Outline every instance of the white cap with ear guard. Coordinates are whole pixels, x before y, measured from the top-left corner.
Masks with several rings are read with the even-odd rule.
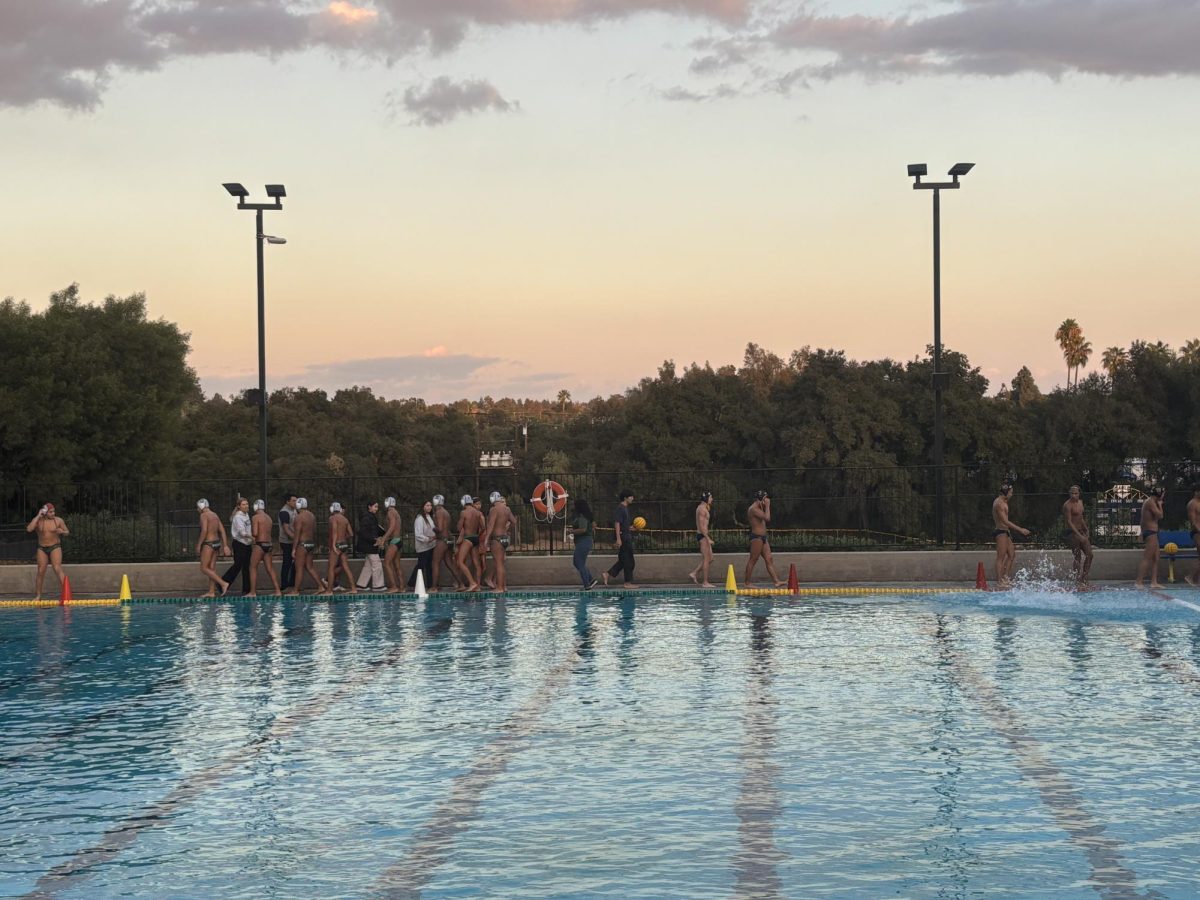
[[[489,502],[493,504],[503,499],[503,497],[501,493],[497,491],[493,491],[489,497]]]
[[[265,510],[265,501],[261,499],[254,500],[253,509],[255,511]]]
[[[342,505],[336,501],[330,504],[329,510],[331,514],[339,513],[342,512]]]
[[[385,499],[384,504],[385,508],[394,508],[396,505],[396,498],[390,496]]]
[[[468,494],[466,494],[461,497],[461,506],[465,508],[470,505],[474,502],[472,496]]]
[[[297,509],[305,509],[308,507],[308,503],[307,498],[299,497],[296,502]]]
[[[432,504],[436,507],[443,506],[445,502],[444,496],[440,494],[432,496]]]
[[[199,499],[196,503],[197,509],[203,511],[209,507],[209,503],[207,499]]]

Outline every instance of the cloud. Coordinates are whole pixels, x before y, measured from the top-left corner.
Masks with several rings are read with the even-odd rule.
[[[746,17],[752,0],[327,0],[8,0],[0,3],[0,107],[48,103],[81,111],[97,107],[111,78],[120,73],[154,70],[172,59],[215,53],[252,53],[272,58],[317,47],[375,58],[390,63],[417,50],[444,51],[455,48],[471,29],[529,24],[568,25],[623,18],[654,11],[701,17],[734,25]]]
[[[399,97],[394,93],[389,94],[386,103],[390,110],[401,108],[409,114],[412,124],[434,127],[446,124],[461,115],[489,111],[505,113],[519,110],[519,104],[506,100],[492,84],[483,80],[465,80],[457,83],[444,75],[421,87],[410,87]]]
[[[473,399],[488,395],[497,398],[501,396],[547,398],[554,397],[572,376],[562,372],[540,372],[532,370],[523,362],[495,357],[448,353],[444,347],[437,347],[418,355],[364,358],[313,364],[291,373],[269,373],[269,389],[287,386],[334,391],[352,386],[369,387],[378,396],[394,399],[417,397],[430,402],[448,402],[464,398]],[[234,374],[202,374],[201,381],[206,393],[230,395],[257,386],[257,373],[248,371]]]
[[[940,74],[999,76],[1033,72],[1056,78],[1074,72],[1130,78],[1200,74],[1200,3],[1195,0],[964,0],[947,12],[922,16],[817,15],[806,2],[799,13],[783,19],[764,36],[766,44],[785,53],[815,53],[828,58],[790,70],[779,81],[782,88],[814,79],[829,79],[852,74],[896,79],[919,75]]]

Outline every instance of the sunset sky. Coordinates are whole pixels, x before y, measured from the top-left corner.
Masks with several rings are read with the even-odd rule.
[[[930,194],[912,191],[905,164],[926,161],[935,174],[962,160],[977,163],[960,191],[943,195],[943,336],[948,347],[965,352],[997,388],[1025,363],[1046,391],[1065,379],[1054,328],[1074,316],[1097,351],[1138,338],[1179,344],[1200,334],[1200,0],[971,0],[919,3],[879,0],[353,0],[313,3],[278,0],[33,0],[0,4],[0,160],[7,175],[0,210],[0,293],[43,307],[50,293],[77,281],[87,299],[145,291],[151,312],[191,332],[192,361],[208,393],[252,386],[257,380],[253,214],[239,211],[220,183],[241,180],[259,200],[264,182],[286,184],[285,211],[267,214],[267,230],[289,241],[266,249],[268,385],[369,386],[385,397],[553,396],[564,387],[578,399],[621,391],[664,361],[738,363],[750,340],[785,356],[800,345],[843,348],[854,358],[914,358],[932,341]]]

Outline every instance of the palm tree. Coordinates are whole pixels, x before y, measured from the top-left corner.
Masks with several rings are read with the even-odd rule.
[[[1072,318],[1067,318],[1060,325],[1055,333],[1055,338],[1059,345],[1067,365],[1068,378],[1067,387],[1071,387],[1072,351],[1082,339],[1082,332],[1076,320]]]
[[[1102,365],[1111,380],[1115,380],[1117,373],[1123,369],[1128,363],[1129,359],[1129,354],[1124,348],[1117,346],[1113,346],[1106,349],[1102,355]]]
[[[569,391],[565,389],[563,389],[558,392],[557,401],[560,405],[560,411],[565,412],[566,405],[571,402],[571,395]]]
[[[1079,340],[1071,348],[1071,353],[1068,361],[1074,368],[1075,374],[1074,382],[1076,387],[1078,386],[1079,374],[1079,370],[1087,365],[1092,353],[1092,346],[1090,342],[1082,339],[1082,334]]]
[[[1179,360],[1186,364],[1193,365],[1200,364],[1200,339],[1191,339],[1184,344],[1179,353]]]

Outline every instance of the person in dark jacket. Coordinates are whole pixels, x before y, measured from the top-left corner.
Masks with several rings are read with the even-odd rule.
[[[366,507],[360,519],[356,533],[356,552],[364,556],[364,564],[356,584],[360,589],[383,590],[385,586],[380,544],[383,532],[378,519],[379,501],[371,501]]]

